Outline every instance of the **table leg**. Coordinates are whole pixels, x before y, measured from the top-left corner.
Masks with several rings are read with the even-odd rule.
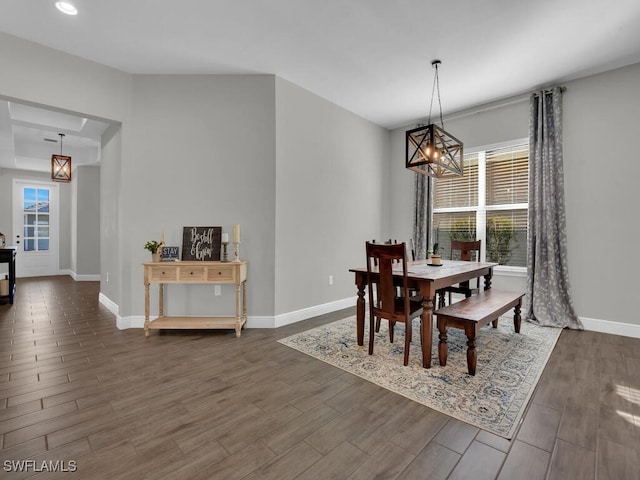
[[[159,286],[159,315],[160,317],[164,316],[164,284],[160,283]]]
[[[488,274],[486,275],[484,275],[484,289],[485,291],[490,289],[491,288],[492,270],[493,269],[490,269]]]
[[[446,320],[440,316],[438,318],[437,324],[439,332],[439,347],[438,345],[439,361],[441,366],[446,366],[448,354],[447,335],[447,331]]]
[[[521,300],[515,305],[514,312],[514,329],[516,333],[520,333],[521,323]]]
[[[240,337],[241,335],[241,285],[237,283],[236,288],[236,325],[235,329],[236,333],[236,337]]]
[[[16,287],[15,264],[15,259],[16,255],[15,250],[11,254],[11,259],[9,263],[9,304],[13,306]]]
[[[149,313],[150,305],[149,307],[150,298],[149,291],[150,285],[146,282],[144,286],[145,292],[145,312],[144,331],[145,337],[149,337]]]
[[[433,317],[434,297],[435,291],[432,293],[430,284],[425,282],[420,288],[423,299],[422,308],[423,306],[423,311],[421,315],[421,338],[423,361],[423,368],[431,368],[432,343],[433,329]]]
[[[247,292],[246,293],[247,287],[247,281],[245,280],[242,284],[242,300],[243,308],[242,319],[245,322],[242,327],[243,328],[245,327],[247,320],[247,302],[246,298]]]
[[[475,342],[476,334],[474,329],[465,329],[467,336],[468,341],[467,342],[468,349],[467,350],[467,357],[468,371],[469,375],[475,376],[476,372],[477,358],[477,352]]]
[[[365,302],[365,293],[364,289],[365,285],[364,279],[364,275],[356,273],[356,284],[358,289],[357,294],[357,313],[356,317],[357,325],[357,343],[359,346],[363,346],[364,330]]]

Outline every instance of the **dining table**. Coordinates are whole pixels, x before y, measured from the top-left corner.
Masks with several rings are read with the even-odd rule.
[[[407,261],[407,277],[409,289],[417,291],[422,298],[421,329],[422,364],[424,368],[431,368],[431,363],[433,332],[433,317],[435,305],[435,295],[438,290],[466,281],[484,277],[484,290],[490,290],[493,269],[498,263],[449,260],[442,260],[441,265],[433,265],[427,260]],[[368,284],[368,275],[367,266],[349,269],[355,276],[355,283],[357,287],[356,332],[358,346],[364,346],[365,304],[365,291]],[[401,286],[403,275],[402,264],[397,264],[394,268],[394,277]],[[377,282],[377,274],[375,266],[371,271],[373,285]]]

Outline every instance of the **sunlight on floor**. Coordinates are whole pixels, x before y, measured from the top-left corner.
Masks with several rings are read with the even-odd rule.
[[[629,413],[620,411],[621,410],[617,410],[616,413],[623,418],[629,423],[633,425],[638,428],[640,428],[640,417],[636,417]]]
[[[616,385],[616,394],[620,396],[629,402],[640,406],[640,390],[624,386]],[[615,412],[629,423],[633,425],[638,428],[640,428],[640,417],[632,415],[632,414],[618,410]]]
[[[616,394],[620,396],[629,402],[640,406],[640,390],[628,387],[616,385]]]

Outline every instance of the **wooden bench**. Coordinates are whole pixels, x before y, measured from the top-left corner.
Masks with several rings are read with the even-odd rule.
[[[498,318],[503,314],[514,308],[514,326],[516,334],[520,332],[521,320],[521,304],[524,293],[505,291],[490,289],[440,309],[434,312],[437,316],[437,324],[439,332],[439,360],[441,366],[446,366],[448,352],[447,339],[447,327],[463,329],[468,339],[467,360],[469,375],[476,375],[477,354],[475,344],[475,340],[480,328],[491,322],[496,329],[498,325]]]

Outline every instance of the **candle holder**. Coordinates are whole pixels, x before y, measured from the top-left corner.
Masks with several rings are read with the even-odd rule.
[[[228,262],[228,257],[227,246],[229,242],[222,242],[223,251],[222,252],[222,261],[224,262]]]
[[[234,257],[233,262],[240,262],[239,253],[239,248],[240,242],[234,242]]]

